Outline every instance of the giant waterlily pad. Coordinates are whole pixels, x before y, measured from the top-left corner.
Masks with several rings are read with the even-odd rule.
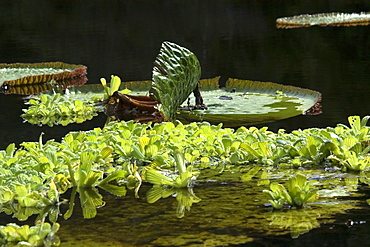
[[[87,81],[86,74],[87,67],[80,65],[76,65],[59,62],[51,62],[47,63],[24,63],[4,64],[0,64],[0,88],[2,92],[7,93],[28,95],[32,94],[36,94],[51,88],[50,86],[46,86],[45,84],[51,82],[64,86],[73,85],[82,85]]]
[[[330,25],[331,26],[349,26],[366,25],[370,25],[370,12],[363,12],[359,13],[330,13],[308,14],[297,15],[295,16],[278,18],[276,21],[278,28],[290,28],[307,27],[315,25],[324,26]]]
[[[201,84],[201,91],[204,101],[208,108],[207,110],[196,110],[188,111],[187,107],[183,107],[176,117],[182,122],[205,121],[215,124],[223,123],[226,127],[236,127],[244,125],[248,125],[271,122],[303,114],[313,107],[317,105],[321,98],[321,94],[315,91],[301,88],[273,83],[234,79],[229,78],[225,88],[217,89],[217,81],[213,80],[204,80]],[[316,113],[320,113],[319,109]]]

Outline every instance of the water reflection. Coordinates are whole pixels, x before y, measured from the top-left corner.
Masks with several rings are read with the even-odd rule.
[[[178,202],[178,204],[176,210],[176,215],[178,218],[182,218],[185,216],[185,212],[186,210],[190,211],[191,206],[195,203],[199,203],[201,199],[195,195],[194,191],[193,193],[193,188],[187,187],[189,188],[168,188],[161,186],[155,185],[147,192],[146,196],[149,203],[153,203],[157,201],[161,198],[166,198],[171,196],[175,197]]]
[[[144,184],[139,192],[139,198],[135,198],[135,191],[129,192],[126,196],[118,197],[98,188],[74,188],[61,196],[69,199],[41,208],[26,207],[18,209],[12,212],[13,216],[31,225],[35,222],[57,222],[62,226],[57,233],[64,245],[85,246],[92,243],[101,246],[138,246],[142,245],[151,246],[197,246],[201,244],[209,246],[240,244],[255,246],[262,237],[264,242],[269,243],[270,239],[274,242],[286,242],[302,236],[321,226],[333,227],[335,231],[344,231],[350,227],[361,227],[366,223],[363,216],[368,214],[363,206],[364,198],[370,197],[366,191],[358,191],[353,189],[356,183],[350,179],[343,181],[338,177],[334,180],[330,180],[338,186],[345,183],[351,193],[339,194],[335,191],[325,192],[324,199],[315,203],[311,203],[305,208],[300,210],[292,209],[274,210],[264,204],[268,199],[260,192],[268,186],[264,183],[260,184],[260,179],[254,179],[243,182],[237,181],[241,174],[233,172],[225,172],[215,177],[210,170],[209,176],[217,180],[199,180],[193,188],[180,189]],[[322,234],[322,231],[309,234],[313,240],[318,233]],[[329,186],[328,181],[319,181],[324,185]],[[353,178],[350,173],[347,178]],[[66,221],[61,220],[61,214]],[[329,179],[333,174],[328,174]],[[322,239],[322,244],[327,240]]]
[[[317,219],[321,214],[312,210],[291,210],[289,211],[283,211],[273,212],[267,215],[266,217],[270,223],[271,226],[285,229],[289,229],[292,238],[298,238],[300,235],[308,232],[314,228],[321,227]]]
[[[198,246],[203,243],[212,246],[239,244],[255,246],[263,235],[264,243],[275,242],[286,242],[287,247],[290,240],[308,232],[325,224],[340,225],[344,227],[348,219],[354,216],[349,209],[362,210],[359,201],[354,197],[347,201],[338,201],[331,199],[331,203],[325,202],[310,204],[307,208],[300,210],[293,210],[271,211],[271,208],[262,206],[267,199],[255,190],[255,181],[244,183],[229,183],[226,187],[224,183],[205,181],[199,183],[192,191],[181,190],[172,195],[173,191],[160,189],[161,198],[152,204],[148,204],[146,196],[151,193],[157,193],[158,187],[152,188],[145,184],[141,191],[140,198],[135,199],[133,193],[124,197],[116,197],[100,191],[106,204],[102,209],[98,209],[98,213],[93,220],[82,220],[83,209],[77,204],[73,215],[66,221],[61,222],[61,228],[58,234],[63,242],[80,246],[93,241],[104,246],[144,245],[151,246]],[[193,203],[190,210],[179,220],[178,215],[179,204],[183,206],[191,201]],[[343,214],[343,220],[339,217],[333,219],[333,214]],[[79,229],[78,238],[73,237],[73,232]],[[314,239],[317,232],[309,236]],[[194,202],[194,190],[197,195]],[[235,176],[226,173],[225,176]],[[274,236],[270,241],[268,236]],[[263,186],[257,188],[262,190]],[[112,233],[111,229],[116,229]],[[322,239],[323,243],[327,240]]]

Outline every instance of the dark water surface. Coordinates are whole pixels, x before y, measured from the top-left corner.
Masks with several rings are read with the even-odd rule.
[[[99,78],[117,74],[125,81],[150,79],[154,60],[163,41],[172,41],[193,51],[199,59],[202,67],[202,79],[217,76],[273,82],[313,89],[322,93],[323,114],[316,116],[299,116],[266,125],[275,130],[282,128],[289,130],[301,128],[334,126],[338,123],[346,123],[349,115],[368,115],[370,83],[370,26],[346,27],[316,27],[293,29],[276,29],[275,18],[305,13],[370,11],[370,0],[295,1],[291,0],[189,0],[179,1],[135,0],[113,1],[85,0],[45,1],[38,0],[0,1],[0,63],[61,61],[76,64],[85,64],[88,68],[88,83],[99,83]],[[40,127],[22,123],[20,116],[24,107],[22,97],[14,95],[0,95],[0,149],[4,148],[11,142],[36,141],[41,132],[45,132],[44,139],[54,138],[58,140],[71,130],[87,130],[104,124],[105,119],[103,115],[80,125],[76,124],[65,127]],[[260,238],[252,246],[353,246],[357,243],[370,243],[365,233],[369,231],[368,223],[354,228],[344,228],[337,233],[323,227],[324,231],[314,230],[293,241],[287,237],[274,239],[274,234],[265,237],[265,232],[254,232]],[[152,215],[130,216],[133,232],[143,229],[143,222],[156,220],[163,221],[158,215],[166,214],[167,210],[159,211],[157,206]],[[244,220],[222,229],[206,230],[217,235],[228,234],[240,236],[242,231],[250,231]],[[117,214],[111,203],[112,199],[101,213],[98,217],[112,232],[120,228],[119,224],[108,224],[104,215],[113,212],[124,218],[126,214],[121,205],[117,205]],[[183,231],[182,224],[187,221],[187,216],[179,221],[174,217],[171,223],[178,226],[164,230],[164,236],[175,236],[177,231]],[[149,236],[143,240],[125,242],[125,231],[114,240],[121,245],[144,245],[155,237]],[[86,227],[73,230],[68,234],[89,231],[98,234],[89,223],[84,223]],[[60,233],[67,239],[67,229],[73,229],[71,225],[76,219],[61,224],[67,227]],[[194,225],[185,224],[191,235],[200,230]],[[370,221],[367,211],[361,210],[357,215]],[[131,198],[126,207],[141,202]],[[215,238],[210,235],[205,235],[203,240]],[[137,205],[138,209],[154,206]],[[337,221],[346,222],[346,215]],[[202,213],[197,212],[193,215],[201,217]],[[226,211],[230,205],[222,205]],[[199,246],[214,246],[199,243]]]

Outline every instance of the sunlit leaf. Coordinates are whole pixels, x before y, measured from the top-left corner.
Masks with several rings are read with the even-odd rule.
[[[101,158],[104,160],[109,157],[109,154],[110,156],[113,152],[114,151],[112,147],[108,146],[107,146],[103,148],[100,153],[101,154]]]
[[[99,184],[99,186],[102,184],[106,184],[112,181],[119,179],[124,179],[126,176],[127,172],[122,170],[118,170],[120,171],[117,171],[113,173],[112,173],[102,180]]]
[[[167,185],[174,185],[174,181],[170,178],[166,176],[160,172],[150,168],[146,170],[145,175],[145,180],[153,184],[158,185],[166,184]]]
[[[112,74],[111,79],[109,91],[110,96],[111,95],[115,92],[118,91],[121,84],[121,81],[120,77],[117,76],[113,76]]]
[[[204,103],[209,108],[206,110],[196,110],[188,111],[186,107],[181,108],[181,111],[177,114],[176,118],[185,123],[196,121],[206,121],[215,124],[223,123],[224,127],[236,127],[269,122],[287,118],[303,114],[320,101],[322,95],[318,92],[301,88],[268,82],[262,82],[229,78],[224,89],[218,89],[218,81],[214,81],[209,85],[204,85],[200,84],[200,89]],[[282,91],[284,96],[275,94],[277,90]]]
[[[95,188],[79,188],[79,190],[80,200],[84,218],[93,218],[96,216],[97,212],[97,207],[101,207],[105,204],[103,200],[102,199],[102,195],[98,193],[97,189]]]
[[[98,185],[101,189],[107,190],[106,191],[117,196],[125,196],[127,192],[126,187],[124,186],[119,186],[112,184],[103,183]]]
[[[175,119],[175,115],[179,107],[188,97],[195,88],[200,78],[201,70],[199,62],[196,56],[189,50],[174,43],[168,42],[167,41],[162,43],[160,51],[154,63],[155,65],[153,69],[152,82],[152,86],[150,90],[151,96],[159,102],[161,103],[159,108],[167,119],[171,121]]]

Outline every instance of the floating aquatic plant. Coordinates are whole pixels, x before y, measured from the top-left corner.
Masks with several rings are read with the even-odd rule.
[[[176,118],[184,123],[188,123],[194,121],[206,121],[214,124],[223,123],[224,126],[231,127],[237,127],[245,125],[264,123],[304,114],[312,107],[316,105],[315,115],[320,113],[319,102],[321,98],[321,94],[315,91],[296,87],[283,85],[269,82],[262,82],[229,78],[226,83],[226,87],[218,89],[218,81],[216,78],[212,80],[205,80],[201,81],[199,86],[202,93],[204,104],[208,106],[206,110],[191,110],[186,106],[181,108]]]
[[[344,159],[342,162],[345,168],[355,171],[362,171],[370,169],[370,157],[363,157],[359,156],[353,151],[346,151],[344,154]]]
[[[284,185],[275,183],[270,183],[270,190],[264,190],[263,192],[268,194],[270,198],[269,202],[270,202],[275,209],[281,209],[286,202],[289,205],[299,208],[305,207],[306,203],[311,202],[317,199],[318,195],[317,193],[317,189],[313,188],[307,180],[305,176],[299,174],[290,178],[287,183],[287,190]]]
[[[102,196],[95,187],[74,187],[72,191],[71,197],[69,201],[69,207],[68,209],[63,216],[65,220],[66,219],[70,218],[73,213],[73,210],[75,203],[76,192],[79,192],[80,203],[81,205],[83,217],[88,219],[93,218],[96,216],[97,212],[97,208],[101,207],[105,205],[105,203]]]
[[[49,87],[34,86],[37,85],[47,84],[46,83],[59,85],[65,88],[66,86],[75,85],[81,85],[85,84],[87,80],[86,75],[87,68],[82,65],[76,65],[59,62],[52,62],[48,63],[34,63],[30,64],[26,63],[4,64],[0,64],[0,77],[3,81],[0,81],[0,91],[8,94],[11,93],[28,95],[37,94],[49,88]]]
[[[131,91],[127,89],[120,92],[118,90],[121,83],[120,78],[116,76],[112,76],[110,85],[109,89],[106,85],[106,80],[102,77],[101,82],[104,88],[106,100],[102,101],[105,106],[105,112],[108,117],[108,121],[113,120],[132,120],[143,122],[160,122],[164,121],[163,114],[156,108],[160,103],[152,99],[148,96],[142,95],[132,95],[126,94]]]
[[[308,14],[304,14],[290,17],[284,17],[276,19],[277,27],[280,28],[290,28],[307,27],[315,25],[324,26],[330,25],[331,26],[349,26],[366,25],[370,25],[370,12],[352,13],[338,13],[333,13]]]
[[[98,114],[98,109],[92,104],[85,101],[75,99],[66,97],[59,94],[51,95],[43,94],[39,97],[34,97],[27,102],[31,105],[28,109],[23,109],[24,113],[22,114],[22,118],[26,121],[32,124],[40,125],[44,125],[46,124],[50,126],[59,125],[59,124],[65,126],[71,123],[81,123],[87,120],[91,119]]]
[[[134,163],[125,162],[122,166],[123,171],[127,174],[125,179],[123,181],[119,181],[123,184],[130,190],[134,190],[136,199],[137,198],[139,198],[138,192],[142,184],[142,179],[138,166]],[[119,195],[110,189],[109,191],[114,194]],[[102,186],[102,182],[99,186],[100,187]],[[101,188],[105,188],[105,185],[104,187]]]
[[[24,220],[33,215],[38,215],[41,220],[48,216],[51,223],[57,221],[59,199],[68,189],[75,188],[74,196],[80,195],[85,217],[93,217],[96,213],[96,207],[103,206],[104,202],[100,194],[96,191],[97,186],[116,195],[125,196],[127,188],[134,190],[136,197],[141,189],[140,185],[146,182],[153,183],[153,191],[146,195],[150,202],[172,195],[179,196],[178,216],[182,216],[185,210],[199,199],[186,189],[191,188],[192,182],[206,170],[211,170],[218,174],[225,171],[241,174],[242,180],[249,184],[255,177],[258,181],[257,185],[266,186],[271,178],[283,179],[293,171],[285,169],[299,167],[302,173],[309,173],[317,167],[336,171],[336,175],[340,174],[340,168],[345,168],[347,163],[353,166],[353,156],[361,160],[368,157],[370,136],[367,124],[368,117],[350,116],[348,126],[340,124],[334,127],[305,129],[287,133],[283,130],[272,132],[266,128],[242,127],[237,129],[225,128],[220,125],[212,125],[206,122],[186,124],[167,122],[152,124],[142,124],[132,121],[112,122],[103,128],[97,128],[87,131],[78,131],[69,133],[59,142],[52,140],[44,142],[41,135],[39,141],[22,143],[19,148],[12,143],[4,150],[0,150],[0,203],[2,212],[12,215],[20,220]],[[308,202],[316,198],[316,191],[303,174],[291,177],[286,185],[276,183],[272,183],[269,191],[272,203],[277,208],[287,204],[297,207],[303,207]],[[359,172],[358,182],[370,184],[366,170]],[[71,209],[65,215],[66,219],[72,214],[75,197],[71,197],[69,205]],[[330,187],[331,193],[341,196],[347,195]],[[354,183],[347,179],[348,186],[353,190]],[[336,186],[340,184],[337,180],[329,186]]]
[[[155,185],[160,185],[169,186],[175,188],[185,188],[191,186],[191,182],[195,180],[199,173],[198,171],[193,171],[193,167],[190,166],[186,167],[185,163],[184,154],[179,151],[175,151],[174,153],[175,167],[177,168],[178,174],[165,175],[160,171],[158,171],[152,168],[148,168],[145,172],[145,180]]]
[[[78,156],[74,156],[70,157],[71,153],[66,150],[61,156],[66,164],[68,168],[72,186],[79,188],[86,188],[98,186],[102,187],[110,192],[114,192],[118,195],[123,195],[127,192],[124,187],[122,192],[119,191],[120,187],[115,186],[108,183],[118,179],[125,179],[127,172],[122,170],[112,171],[107,177],[103,178],[103,172],[95,168],[99,166],[99,164],[104,165],[109,162],[112,161],[110,157],[113,151],[113,148],[109,146],[106,146],[100,150],[94,149],[87,150],[80,152]]]
[[[10,223],[5,226],[0,226],[0,241],[3,246],[60,246],[60,241],[59,237],[55,235],[59,228],[59,224],[57,223],[51,225],[48,223],[40,223],[35,225],[31,227],[28,225],[19,226],[13,223]]]
[[[106,107],[106,112],[108,116],[114,120],[129,120],[133,119],[142,122],[162,122],[166,120],[174,121],[176,113],[179,107],[188,97],[194,90],[197,99],[197,103],[202,104],[202,100],[197,85],[200,78],[200,66],[197,57],[190,51],[176,44],[168,42],[164,42],[158,55],[154,63],[152,83],[150,91],[150,97],[145,95],[130,95],[118,92],[120,81],[118,77],[112,75],[111,85],[110,89],[106,86],[106,82],[104,78],[100,79],[105,91],[105,95],[108,96]]]
[[[113,76],[112,74],[111,78],[110,85],[108,88],[105,77],[100,79],[102,85],[104,89],[105,95],[105,99],[108,99],[111,95],[112,97],[113,93],[119,90],[121,83],[121,79],[117,76]],[[129,91],[125,93],[129,93],[131,91]]]
[[[72,157],[63,156],[67,164],[71,180],[71,183],[74,187],[72,192],[68,211],[64,214],[64,218],[67,219],[72,215],[76,193],[78,191],[84,218],[92,218],[96,216],[97,212],[97,208],[102,206],[105,204],[100,193],[99,193],[95,187],[98,186],[116,195],[122,196],[126,194],[126,190],[124,186],[118,186],[109,183],[112,181],[126,178],[126,172],[121,170],[120,171],[116,171],[103,178],[103,172],[96,169],[96,163],[103,162],[108,162],[109,157],[113,151],[112,147],[107,146],[100,151],[94,150],[82,151],[78,160]],[[72,162],[77,162],[77,168],[72,167]]]
[[[123,170],[116,171],[110,174],[106,177],[102,179],[102,172],[95,171],[90,168],[92,167],[86,167],[86,163],[91,163],[95,158],[95,161],[97,157],[91,158],[92,156],[87,160],[83,161],[78,170],[76,175],[73,169],[68,162],[69,169],[71,174],[73,174],[72,177],[77,176],[79,180],[71,179],[74,185],[69,202],[69,207],[67,211],[64,215],[65,220],[66,219],[70,218],[73,213],[73,209],[75,204],[75,199],[78,191],[83,215],[84,218],[94,218],[97,213],[97,208],[104,206],[103,196],[97,190],[96,186],[107,191],[108,192],[118,196],[126,196],[126,187],[110,183],[110,182],[120,180],[125,180],[126,184],[130,183],[131,174],[127,175],[127,172]],[[103,149],[101,153],[102,157],[98,159],[103,159],[110,155],[111,151],[108,151]],[[140,187],[141,186],[137,186],[136,194]],[[141,179],[139,176],[140,182],[141,184]]]
[[[76,65],[68,64],[60,62],[52,62],[48,63],[43,63],[25,64],[21,63],[9,64],[0,64],[1,73],[3,81],[6,85],[11,86],[17,86],[22,85],[43,83],[48,82],[53,80],[56,81],[67,79],[71,79],[78,76],[82,76],[86,75],[86,67],[82,65]]]
[[[109,89],[106,84],[106,80],[102,77],[101,81],[106,95],[106,113],[110,119],[117,120],[129,120],[133,119],[142,122],[162,122],[166,120],[175,121],[175,114],[182,102],[183,103],[193,90],[196,95],[198,104],[202,104],[200,93],[197,86],[200,76],[200,67],[199,62],[195,55],[185,48],[173,43],[168,42],[164,42],[158,55],[154,63],[152,85],[150,91],[150,97],[145,95],[131,95],[117,91],[121,82],[119,77],[113,75]]]

